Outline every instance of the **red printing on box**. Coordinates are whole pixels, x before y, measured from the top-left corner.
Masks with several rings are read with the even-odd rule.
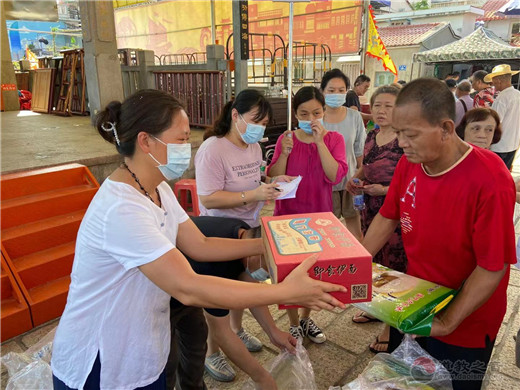
[[[267,217],[262,217],[262,235],[266,249],[266,258],[272,283],[279,283],[298,265],[305,259],[314,253],[320,253],[318,260],[309,270],[309,274],[312,278],[342,285],[348,288],[346,293],[331,293],[344,304],[371,301],[372,271],[372,258],[370,254],[332,213],[328,212]],[[281,304],[279,308],[287,308]]]

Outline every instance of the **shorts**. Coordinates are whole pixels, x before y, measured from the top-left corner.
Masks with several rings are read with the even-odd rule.
[[[353,195],[346,190],[342,190],[338,191],[332,191],[333,207],[333,213],[338,219],[342,216],[346,219],[353,218],[359,215],[359,212],[354,209],[353,204]]]
[[[250,229],[249,225],[239,219],[231,218],[203,216],[204,217],[192,217],[192,220],[205,236],[210,237],[217,237],[239,239],[239,229]],[[187,257],[194,271],[198,274],[219,277],[238,281],[239,275],[245,271],[242,260],[235,260],[219,262],[199,262]],[[212,316],[221,317],[228,315],[229,309],[224,309],[204,308],[205,311]]]

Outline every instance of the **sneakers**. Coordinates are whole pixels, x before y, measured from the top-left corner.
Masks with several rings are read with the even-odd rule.
[[[300,326],[290,326],[290,330],[289,331],[292,336],[298,340],[298,339],[303,341],[304,336],[304,332],[302,327]]]
[[[214,379],[221,382],[229,382],[234,380],[236,376],[236,372],[229,364],[226,360],[224,356],[219,351],[205,358],[205,368],[209,375]]]
[[[317,326],[311,318],[300,319],[300,326],[303,330],[304,335],[306,335],[309,339],[315,343],[321,344],[326,341],[326,337],[323,333],[321,329]]]
[[[249,352],[257,352],[261,350],[263,346],[262,342],[257,338],[247,333],[242,327],[237,334],[237,335],[242,341],[245,345]]]

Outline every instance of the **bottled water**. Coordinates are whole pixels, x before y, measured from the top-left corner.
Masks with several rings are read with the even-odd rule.
[[[365,209],[364,195],[362,190],[358,193],[360,194],[354,195],[353,200],[353,205],[354,209],[360,211],[364,209]],[[353,181],[356,185],[360,185],[361,184],[359,180],[360,179],[354,178]]]

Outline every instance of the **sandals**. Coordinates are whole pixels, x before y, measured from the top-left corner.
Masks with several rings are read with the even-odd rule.
[[[360,312],[360,313],[352,317],[352,322],[359,324],[363,324],[373,322],[382,322],[378,319],[373,317],[368,316],[366,312]],[[359,320],[361,318],[364,320]]]
[[[352,321],[355,323],[359,324],[363,324],[373,322],[380,322],[382,321],[378,319],[373,317],[371,317],[365,312],[363,311],[358,314],[352,317]],[[377,344],[386,345],[386,349],[378,350],[371,346],[373,345],[369,345],[369,350],[375,354],[383,352],[387,353],[388,351],[388,347],[389,341],[381,341],[377,335],[375,342],[377,346]],[[362,319],[361,321],[359,320]]]
[[[381,341],[379,340],[379,336],[377,336],[376,339],[376,345],[378,344],[382,345],[386,345],[386,348],[382,350],[378,350],[369,345],[369,350],[374,353],[376,354],[381,353],[388,353],[388,347],[389,341]]]

